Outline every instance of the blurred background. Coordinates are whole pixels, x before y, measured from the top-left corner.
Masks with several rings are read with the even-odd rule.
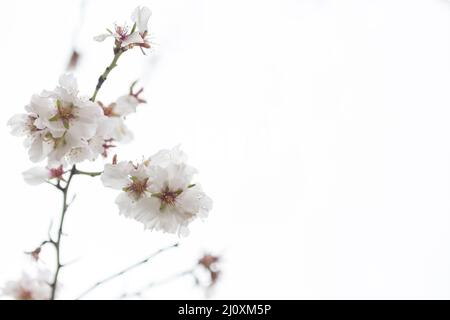
[[[156,260],[92,292],[87,298],[108,299],[190,268],[205,251],[221,255],[221,277],[209,297],[220,299],[346,298],[450,298],[450,2],[445,0],[398,0],[394,1],[342,0],[214,0],[92,1],[5,1],[0,12],[2,39],[0,54],[3,120],[0,131],[2,173],[0,223],[0,283],[17,278],[31,262],[22,252],[34,249],[46,236],[50,221],[60,215],[61,195],[48,185],[33,187],[25,184],[20,173],[32,166],[20,139],[10,136],[6,123],[11,114],[22,112],[32,94],[54,88],[74,49],[80,54],[76,72],[81,92],[90,96],[100,75],[112,58],[112,41],[97,43],[91,39],[115,23],[124,23],[137,5],[146,5],[154,12],[149,24],[154,46],[144,57],[138,49],[125,54],[97,97],[107,104],[128,91],[129,84],[138,78],[148,102],[126,120],[136,140],[115,150],[120,159],[135,160],[180,143],[200,172],[197,179],[214,201],[214,208],[206,222],[194,222],[190,236],[180,240],[181,246],[159,256]],[[75,262],[62,271],[62,298],[73,298],[95,282],[177,240],[176,236],[144,231],[141,224],[120,216],[114,202],[116,191],[104,188],[98,179],[80,176],[72,184],[77,196],[67,216],[62,260]],[[205,291],[196,287],[192,278],[185,277],[146,292],[142,298],[205,298]],[[102,161],[78,166],[86,170],[102,169]],[[49,246],[42,255],[51,262],[52,250]]]

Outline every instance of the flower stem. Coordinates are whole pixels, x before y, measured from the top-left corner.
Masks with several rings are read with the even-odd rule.
[[[74,174],[81,175],[87,175],[93,177],[95,177],[102,174],[104,172],[90,172],[82,171],[77,169]]]
[[[103,73],[99,78],[94,93],[90,99],[93,102],[95,102],[98,92],[107,78],[110,72],[117,66],[117,62],[118,60],[125,50],[119,47],[115,47],[114,52],[115,54],[113,59],[109,66],[107,67]]]
[[[71,181],[77,170],[75,165],[73,165],[70,173],[69,177],[65,186],[60,188],[63,194],[63,204],[61,216],[59,225],[57,238],[54,244],[56,251],[56,268],[53,280],[51,284],[51,291],[50,300],[55,300],[55,297],[58,280],[59,275],[60,271],[63,266],[61,262],[60,245],[63,232],[63,227],[66,214],[67,210],[69,206],[67,199],[69,189]]]

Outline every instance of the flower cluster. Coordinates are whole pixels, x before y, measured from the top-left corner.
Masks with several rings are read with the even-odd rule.
[[[105,186],[122,191],[115,200],[119,208],[120,213],[127,217],[135,219],[144,224],[145,229],[158,230],[187,236],[189,223],[198,217],[205,218],[212,207],[212,200],[206,196],[199,185],[191,183],[196,169],[186,164],[186,155],[177,147],[171,150],[163,150],[143,161],[136,164],[126,161],[106,165],[101,180]]]
[[[115,27],[115,31],[95,37],[95,40],[102,41],[109,37],[114,37],[114,60],[100,77],[94,93],[90,99],[79,94],[77,81],[72,74],[65,74],[60,77],[58,86],[52,91],[44,91],[40,94],[33,95],[30,102],[25,108],[27,112],[13,116],[8,122],[13,135],[26,137],[25,142],[31,162],[47,161],[47,166],[33,167],[23,173],[25,181],[32,185],[49,182],[65,193],[69,187],[70,180],[74,174],[88,174],[95,177],[101,173],[86,173],[75,168],[75,164],[88,160],[93,161],[101,156],[108,157],[108,151],[118,143],[126,143],[132,140],[133,134],[125,124],[125,118],[136,111],[138,105],[146,102],[140,95],[144,89],[134,91],[135,83],[131,85],[129,92],[110,104],[105,104],[95,99],[99,90],[122,53],[134,47],[149,48],[148,23],[151,13],[147,7],[137,7],[132,15],[133,26],[130,31],[126,25]],[[117,163],[115,156],[112,164],[106,164],[101,178],[105,186],[122,190],[116,200],[120,213],[143,223],[146,229],[156,230],[183,235],[188,234],[188,225],[196,218],[206,217],[212,206],[212,200],[204,194],[200,186],[191,182],[197,170],[186,164],[186,156],[178,147],[171,150],[164,150],[137,164],[127,161]]]
[[[101,104],[92,102],[88,98],[79,96],[77,82],[74,76],[70,74],[65,74],[60,77],[58,86],[52,91],[44,91],[40,94],[33,95],[30,102],[25,108],[28,113],[15,115],[7,122],[12,129],[12,134],[18,136],[26,136],[25,145],[28,149],[29,157],[32,162],[39,162],[47,159],[49,168],[72,165],[87,160],[95,160],[100,154],[105,155],[112,141],[127,142],[133,137],[123,121],[125,116],[135,111],[137,105],[143,101],[133,94],[129,94],[121,97],[113,104],[106,108],[102,108]],[[45,170],[41,170],[39,174],[43,175]]]

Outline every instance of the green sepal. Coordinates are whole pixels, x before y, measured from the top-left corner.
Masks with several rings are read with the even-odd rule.
[[[56,121],[60,120],[60,118],[59,114],[57,114],[55,115],[48,120],[50,121]]]
[[[69,121],[67,119],[63,119],[63,125],[65,129],[69,129]]]

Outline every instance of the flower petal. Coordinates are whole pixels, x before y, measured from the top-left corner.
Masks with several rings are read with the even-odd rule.
[[[114,35],[107,33],[103,34],[101,34],[96,36],[92,39],[96,40],[94,41],[103,42],[106,38],[111,37]]]
[[[148,30],[148,21],[151,15],[151,10],[147,7],[142,7],[138,6],[133,12],[131,17],[132,21],[136,23],[138,29],[141,34]]]
[[[76,95],[78,92],[78,86],[77,81],[73,74],[64,74],[60,76],[59,81],[59,85],[72,95]]]
[[[101,181],[103,182],[104,186],[112,188],[121,190],[126,187],[129,182],[129,174],[133,169],[133,165],[129,162],[123,161],[116,164],[106,164],[103,172],[101,176]]]
[[[121,116],[126,116],[132,113],[136,113],[136,109],[139,104],[139,102],[137,98],[133,96],[129,95],[125,95],[120,97],[116,100],[116,103],[113,108],[114,113]]]
[[[145,42],[139,33],[137,31],[127,36],[127,38],[122,42],[121,47],[125,47],[131,44],[136,44],[143,43]]]
[[[38,185],[43,183],[48,179],[50,178],[50,172],[47,168],[43,167],[34,167],[22,173],[23,177],[25,181],[26,182],[31,185]]]

